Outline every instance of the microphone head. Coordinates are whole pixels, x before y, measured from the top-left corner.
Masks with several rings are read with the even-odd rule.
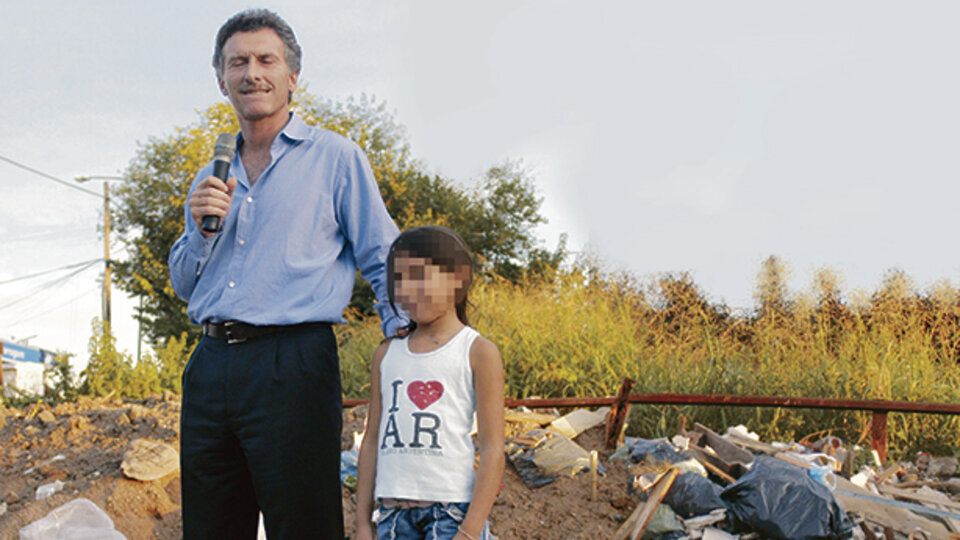
[[[214,149],[214,159],[228,162],[231,162],[236,152],[236,138],[234,135],[227,133],[222,133],[217,138]]]

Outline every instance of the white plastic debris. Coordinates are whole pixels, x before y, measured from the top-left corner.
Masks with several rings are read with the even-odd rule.
[[[37,488],[35,498],[38,500],[45,499],[62,490],[64,485],[63,481],[57,480],[54,482],[42,485]]]
[[[20,529],[19,534],[20,540],[126,540],[125,536],[115,529],[111,518],[93,502],[85,498],[78,498],[63,505],[53,510],[44,517]]]
[[[759,435],[755,433],[750,431],[747,427],[741,424],[741,425],[734,426],[728,427],[726,435],[732,435],[751,440],[755,441],[759,441]]]

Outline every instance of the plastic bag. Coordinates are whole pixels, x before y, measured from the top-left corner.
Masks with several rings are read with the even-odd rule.
[[[357,450],[351,449],[352,450],[341,451],[340,466],[340,479],[342,484],[350,489],[355,490],[357,486],[358,464],[358,454]]]
[[[524,483],[530,487],[538,487],[551,483],[560,475],[571,477],[590,468],[590,453],[565,436],[546,430],[536,429],[510,441],[507,446],[508,458],[516,469]],[[605,474],[602,465],[598,463],[598,473]]]
[[[643,535],[640,540],[673,540],[687,537],[683,524],[670,506],[665,504],[659,504],[653,513]]]
[[[113,522],[109,516],[93,502],[85,498],[78,498],[63,505],[53,510],[44,517],[20,529],[19,534],[20,540],[126,540],[125,536],[114,529]]]
[[[727,507],[729,520],[738,532],[757,532],[767,537],[782,539],[817,538],[828,539],[843,539],[852,537],[852,525],[828,488],[810,477],[806,470],[774,458],[758,456],[751,470],[736,482],[722,491],[721,496]]]
[[[724,501],[720,498],[720,494],[723,490],[720,486],[705,478],[695,473],[688,472],[678,476],[667,493],[663,502],[671,507],[680,517],[687,518],[708,514],[717,509],[726,508]]]
[[[638,463],[642,462],[652,465],[663,463],[675,464],[684,472],[693,472],[707,478],[707,472],[703,465],[686,451],[679,451],[669,442],[656,440],[636,439],[630,443],[630,457],[633,462]]]

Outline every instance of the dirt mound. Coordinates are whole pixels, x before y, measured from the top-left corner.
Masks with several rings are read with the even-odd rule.
[[[180,480],[178,472],[146,483],[124,478],[120,465],[133,440],[142,439],[163,442],[179,450],[180,396],[168,394],[139,401],[85,398],[51,408],[41,404],[18,410],[0,408],[0,505],[6,503],[6,512],[0,516],[0,538],[16,538],[20,528],[46,515],[52,509],[78,497],[88,498],[109,514],[118,530],[130,539],[180,539]],[[590,501],[591,487],[589,475],[561,479],[537,490],[526,487],[508,464],[504,484],[490,517],[493,532],[501,538],[609,538],[637,503],[625,492],[629,473],[624,465],[606,464],[606,453],[600,452],[608,474],[600,479],[597,501]],[[353,444],[353,433],[364,430],[365,406],[344,410],[342,448],[349,449]],[[355,495],[344,487],[344,517],[347,535],[354,531]],[[588,450],[601,448],[602,428],[593,428],[575,440]],[[60,481],[63,489],[48,498],[36,501],[37,487]]]

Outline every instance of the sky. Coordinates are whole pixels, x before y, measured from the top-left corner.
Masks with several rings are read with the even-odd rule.
[[[598,257],[610,270],[625,270],[646,281],[668,272],[688,272],[711,301],[749,311],[760,261],[775,254],[791,267],[791,289],[808,290],[815,270],[827,266],[843,276],[842,291],[876,290],[889,269],[903,269],[921,292],[938,280],[958,281],[960,252],[952,250],[955,206],[960,197],[956,153],[960,145],[960,33],[955,31],[960,5],[954,2],[608,2],[492,1],[470,4],[435,1],[310,1],[265,1],[292,25],[304,51],[301,81],[315,95],[338,100],[367,93],[384,102],[407,131],[413,154],[433,172],[471,186],[490,165],[520,158],[533,174],[549,223],[536,231],[547,248],[554,248],[561,233],[568,234],[570,250]],[[228,1],[57,1],[11,2],[0,21],[0,50],[6,50],[0,89],[0,155],[92,192],[68,187],[0,160],[0,337],[86,357],[92,318],[100,316],[100,262],[26,279],[18,278],[103,258],[101,179],[75,185],[74,176],[120,176],[144,143],[197,120],[197,112],[221,100],[210,63],[215,31],[230,15],[252,4]],[[136,355],[135,302],[114,287],[112,311],[119,347]],[[122,245],[114,245],[112,257],[123,258]]]

